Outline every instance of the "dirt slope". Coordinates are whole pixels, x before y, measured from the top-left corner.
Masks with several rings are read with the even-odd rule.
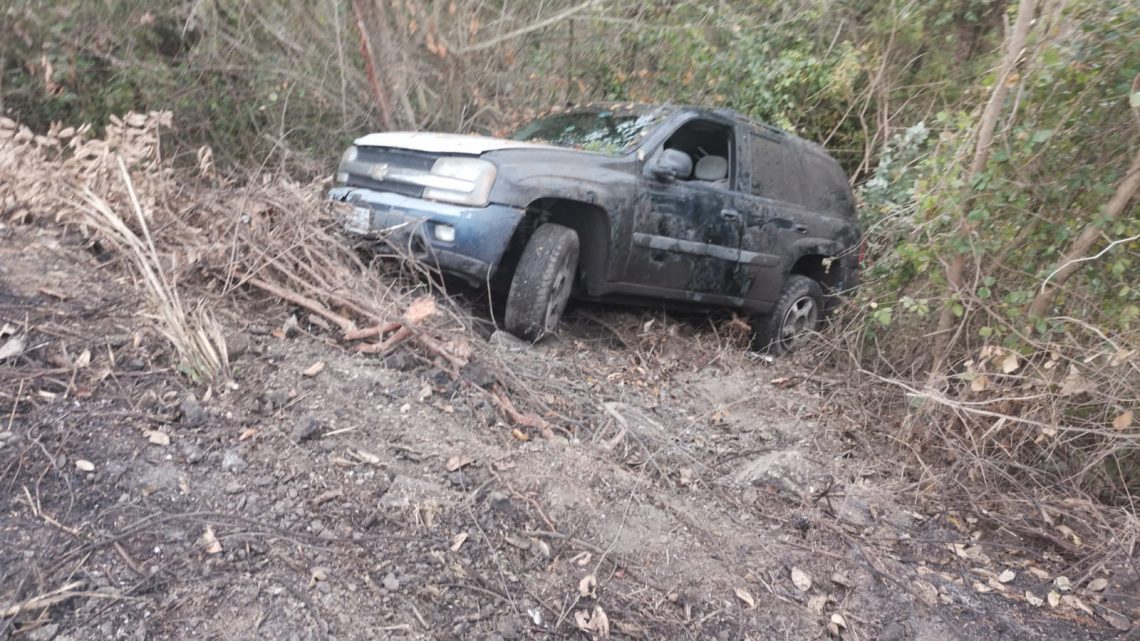
[[[458,387],[432,363],[407,351],[384,360],[347,351],[327,332],[285,306],[252,301],[242,310],[224,310],[235,376],[233,387],[205,392],[171,369],[169,348],[147,321],[124,273],[53,232],[10,226],[0,232],[0,344],[20,336],[22,352],[0,362],[0,407],[4,420],[0,465],[0,609],[41,597],[17,615],[0,619],[0,635],[20,639],[529,639],[602,637],[644,639],[915,639],[1095,639],[1121,634],[1105,624],[1105,607],[1135,618],[1126,575],[1070,577],[1071,591],[1054,583],[1067,563],[1032,541],[1011,541],[972,523],[972,516],[929,506],[881,434],[856,430],[821,382],[793,359],[779,364],[714,348],[718,337],[674,319],[594,308],[578,311],[561,337],[528,349],[496,336],[495,360],[472,377],[516,376],[554,382],[562,392],[541,399],[565,434],[554,440],[519,440],[484,396]],[[595,423],[572,424],[573,404],[594,406]],[[1043,600],[1057,590],[1057,606],[1028,604],[1029,595]],[[280,331],[296,313],[298,330]]]

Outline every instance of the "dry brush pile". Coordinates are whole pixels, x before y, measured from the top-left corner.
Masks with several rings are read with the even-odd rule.
[[[320,183],[300,184],[276,175],[238,186],[217,178],[208,147],[199,151],[197,176],[177,175],[162,154],[161,132],[172,124],[170,113],[158,112],[113,118],[102,137],[92,137],[90,127],[54,127],[40,135],[7,119],[0,119],[0,201],[4,219],[9,223],[65,227],[87,244],[113,248],[149,304],[147,314],[174,349],[179,370],[200,385],[222,385],[230,376],[224,331],[210,310],[223,303],[233,306],[253,293],[273,297],[303,310],[336,332],[346,348],[382,356],[407,347],[445,371],[468,391],[485,397],[522,439],[535,432],[548,439],[572,431],[570,418],[555,415],[542,401],[534,383],[525,384],[491,363],[496,357],[484,341],[474,339],[470,321],[432,287],[385,277],[365,264],[351,243],[338,230],[336,205],[322,200]],[[480,372],[497,372],[490,379]]]

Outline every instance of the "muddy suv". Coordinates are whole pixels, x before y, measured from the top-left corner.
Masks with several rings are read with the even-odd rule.
[[[735,308],[753,317],[757,344],[779,354],[793,348],[816,326],[837,295],[856,283],[859,239],[853,196],[842,168],[820,147],[727,110],[671,106],[606,105],[547,115],[518,130],[510,139],[431,133],[374,133],[360,138],[343,155],[330,197],[354,205],[346,226],[350,232],[402,247],[442,271],[506,294],[505,329],[531,341],[555,330],[569,298],[696,309]]]

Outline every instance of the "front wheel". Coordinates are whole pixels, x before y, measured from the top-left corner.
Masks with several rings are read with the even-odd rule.
[[[758,349],[765,349],[774,355],[781,355],[798,349],[817,328],[822,317],[823,305],[823,293],[819,283],[805,276],[793,274],[786,280],[777,304],[769,315],[756,319],[753,345]]]
[[[572,229],[557,224],[547,223],[538,227],[526,245],[515,270],[508,296],[505,315],[505,327],[508,332],[532,342],[555,330],[569,299],[576,275],[579,252],[579,238]]]

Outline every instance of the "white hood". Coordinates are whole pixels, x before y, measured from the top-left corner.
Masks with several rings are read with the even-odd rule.
[[[385,132],[369,134],[353,141],[356,146],[397,148],[436,153],[448,153],[468,155],[479,155],[489,151],[521,148],[562,149],[554,146],[528,142],[481,136],[423,132]]]

